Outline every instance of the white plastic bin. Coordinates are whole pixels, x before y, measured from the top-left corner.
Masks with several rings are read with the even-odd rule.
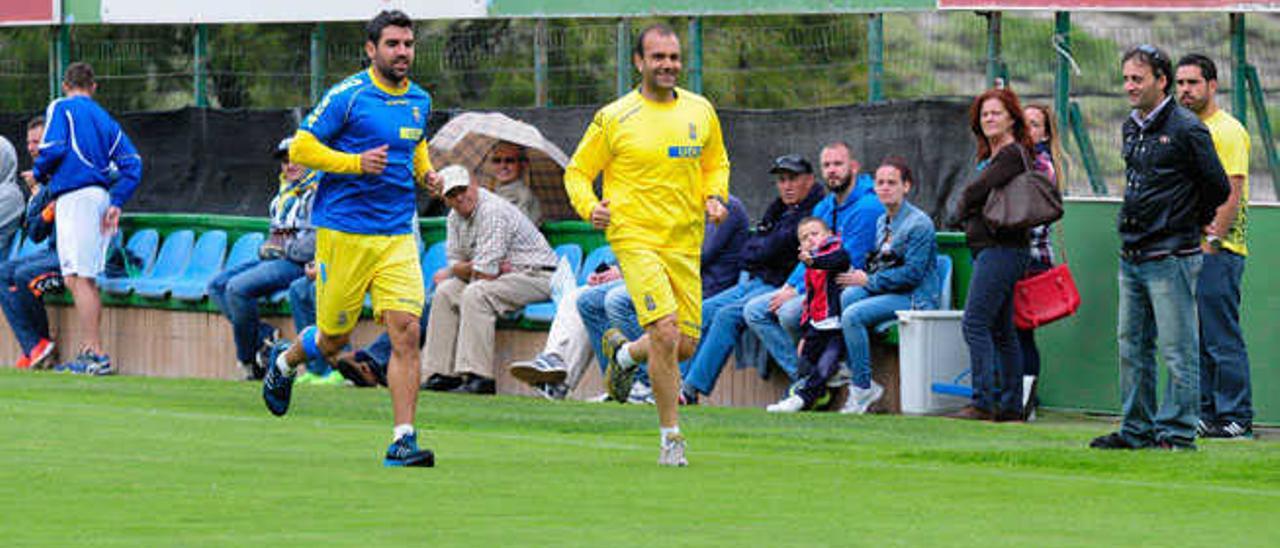
[[[901,411],[905,414],[937,414],[959,409],[970,401],[966,398],[936,393],[931,389],[934,383],[971,385],[968,374],[958,383],[957,378],[969,368],[968,348],[963,339],[961,327],[963,310],[907,310],[896,312],[899,324],[900,390]]]

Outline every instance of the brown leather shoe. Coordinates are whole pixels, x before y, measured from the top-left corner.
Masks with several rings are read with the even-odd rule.
[[[967,420],[992,420],[993,416],[991,412],[972,405],[968,405],[958,411],[945,415],[945,417],[949,418]]]

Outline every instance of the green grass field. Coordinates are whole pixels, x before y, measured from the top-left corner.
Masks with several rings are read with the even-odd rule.
[[[549,402],[525,398],[423,395],[419,425],[438,458],[435,469],[383,469],[380,458],[391,433],[386,391],[299,387],[289,417],[277,420],[264,410],[257,384],[194,380],[71,377],[4,369],[0,373],[0,540],[1,545],[459,545],[723,545],[727,546],[902,545],[918,546],[1065,545],[1275,546],[1280,528],[1280,442],[1203,442],[1198,453],[1101,453],[1084,448],[1089,438],[1112,429],[1107,422],[1051,412],[1034,425],[981,424],[901,416],[769,415],[758,409],[686,408],[682,427],[690,437],[690,468],[657,468],[655,413],[651,407]]]

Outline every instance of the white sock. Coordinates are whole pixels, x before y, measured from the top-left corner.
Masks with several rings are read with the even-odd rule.
[[[399,424],[394,427],[393,432],[393,441],[399,441],[403,436],[415,433],[414,425],[410,424]]]
[[[278,370],[287,376],[292,376],[295,372],[293,366],[289,365],[286,358],[287,354],[286,352],[282,352],[278,355],[275,366],[279,369]]]
[[[668,439],[670,436],[679,434],[680,432],[678,425],[669,428],[665,427],[660,427],[660,438],[661,442],[664,447],[668,445]]]
[[[628,368],[633,367],[638,365],[638,362],[633,359],[629,351],[631,343],[627,343],[620,347],[616,354],[616,358],[619,364]]]

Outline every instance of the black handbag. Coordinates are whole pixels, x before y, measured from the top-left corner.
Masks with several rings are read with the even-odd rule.
[[[1021,150],[1021,156],[1026,169],[1007,184],[991,191],[983,207],[983,218],[992,229],[1003,230],[1024,230],[1056,221],[1063,216],[1063,205],[1061,193],[1045,174],[1033,169],[1027,159],[1025,150]]]

